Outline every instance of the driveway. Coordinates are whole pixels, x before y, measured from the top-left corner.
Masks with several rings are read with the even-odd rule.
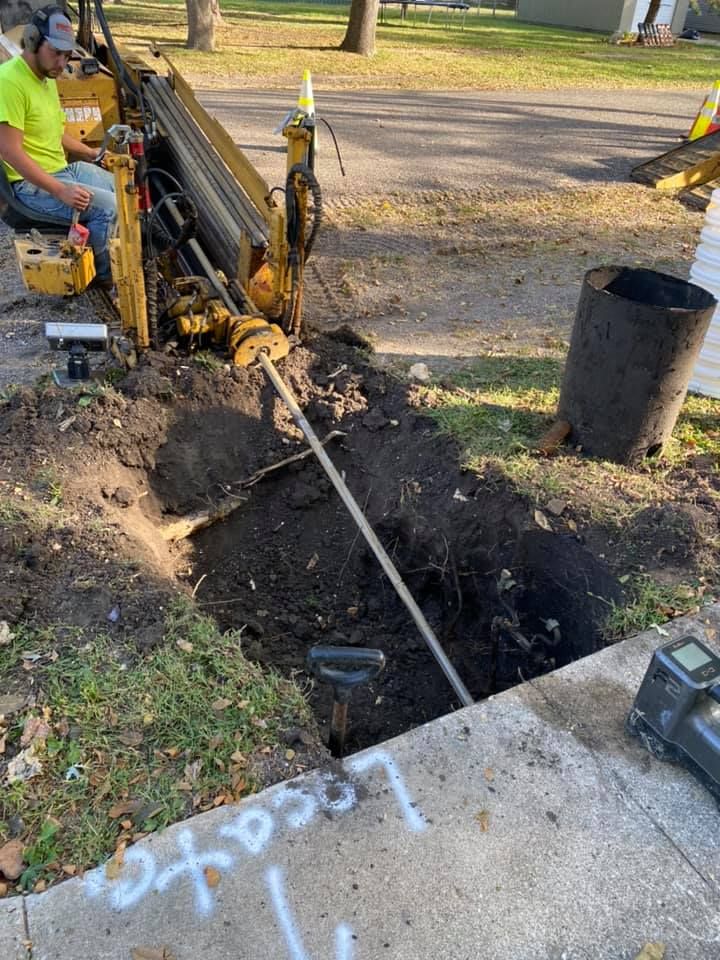
[[[644,90],[511,92],[417,93],[382,91],[329,93],[316,84],[315,99],[318,115],[331,123],[340,144],[347,176],[341,177],[328,130],[320,123],[319,173],[326,197],[419,190],[476,189],[491,187],[551,189],[572,184],[625,179],[631,166],[673,147],[687,133],[705,92]],[[297,92],[199,91],[200,102],[221,122],[272,186],[278,183],[283,173],[284,138],[272,132],[296,101]]]

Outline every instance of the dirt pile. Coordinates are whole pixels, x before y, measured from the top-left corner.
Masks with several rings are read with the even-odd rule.
[[[178,590],[188,594],[223,627],[242,628],[246,656],[290,674],[302,670],[308,648],[316,643],[381,648],[389,658],[386,672],[354,696],[350,711],[355,731],[350,746],[378,741],[449,710],[453,693],[315,459],[303,459],[246,486],[255,472],[305,449],[301,434],[260,371],[223,366],[200,356],[190,362],[156,353],[114,386],[94,385],[80,395],[50,387],[18,390],[0,409],[1,476],[0,619],[69,630],[103,631],[146,654],[161,640],[165,605]],[[604,565],[573,534],[560,535],[538,529],[529,506],[503,478],[460,473],[456,448],[410,405],[408,386],[375,371],[355,345],[321,336],[283,361],[282,371],[321,437],[333,430],[343,431],[327,447],[474,696],[483,696],[591,652],[600,642],[599,623],[622,589]],[[239,504],[230,517],[187,540],[168,542],[162,531],[178,517],[234,499]],[[321,719],[329,715],[330,691],[317,686],[311,697]]]

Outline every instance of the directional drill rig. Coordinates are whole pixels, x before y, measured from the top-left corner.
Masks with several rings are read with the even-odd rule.
[[[110,248],[112,276],[117,292],[114,307],[120,325],[110,347],[130,367],[141,352],[172,336],[189,346],[209,346],[226,351],[234,363],[245,366],[257,361],[289,410],[408,611],[462,704],[473,701],[422,613],[273,363],[289,353],[288,335],[301,333],[304,268],[321,222],[322,198],[314,172],[315,117],[302,103],[286,117],[282,131],[288,142],[285,186],[271,190],[221,126],[207,114],[169,60],[154,52],[155,68],[116,47],[100,0],[94,0],[94,15],[101,33],[94,35],[89,0],[80,0],[77,51],[57,84],[71,136],[105,148],[105,166],[114,174],[120,232]],[[15,230],[18,261],[27,287],[42,293],[70,295],[84,291],[95,276],[92,250],[74,243],[66,222],[37,223],[38,217],[18,203],[8,183],[0,178],[0,217]],[[340,648],[323,654],[322,675],[337,687],[338,718],[342,716],[350,687],[361,680],[368,666],[355,648]],[[22,24],[0,35],[0,59],[20,53]],[[56,343],[86,338],[78,324],[51,324]],[[343,672],[336,667],[340,660],[357,668]],[[86,325],[105,330],[105,324]]]
[[[287,140],[287,168],[284,186],[272,190],[217,121],[206,112],[170,61],[154,50],[148,63],[116,46],[100,0],[80,0],[76,51],[57,83],[69,133],[86,143],[104,147],[104,165],[114,175],[119,229],[110,246],[112,275],[116,293],[110,313],[114,353],[132,363],[137,354],[170,337],[190,348],[209,347],[225,351],[234,363],[247,366],[260,348],[274,360],[288,354],[287,335],[301,332],[304,266],[320,225],[323,201],[314,171],[315,115],[301,108],[288,114],[282,131]],[[27,288],[36,292],[59,295],[81,294],[94,280],[93,250],[68,238],[66,222],[42,219],[19,203],[3,174],[0,178],[0,217],[14,229],[18,263]],[[0,61],[20,53],[24,27],[21,23],[0,34]]]

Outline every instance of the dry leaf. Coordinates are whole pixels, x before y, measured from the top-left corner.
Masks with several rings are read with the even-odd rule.
[[[40,774],[42,770],[42,765],[40,760],[35,753],[35,744],[17,754],[8,764],[7,769],[7,782],[11,784],[17,782],[24,782]]]
[[[536,509],[533,514],[535,522],[543,529],[547,531],[552,532],[553,529],[549,521],[545,515],[540,509]]]
[[[141,946],[131,949],[131,960],[176,960],[175,956],[171,951],[169,947],[165,946],[158,948],[154,948]]]
[[[11,631],[8,623],[4,620],[0,620],[0,646],[5,646],[10,644],[14,636]]]
[[[21,747],[26,747],[35,743],[39,744],[45,742],[50,733],[50,727],[45,719],[31,715],[26,719],[23,732],[20,741]]]
[[[291,749],[287,749],[285,753],[285,759],[289,761],[292,761],[295,757],[295,751]]]
[[[192,643],[183,639],[179,639],[176,641],[176,645],[180,650],[189,654],[192,653],[194,648]]]
[[[311,557],[306,566],[306,570],[309,571],[313,570],[319,561],[319,557],[317,553],[313,553]]]
[[[546,509],[555,516],[560,517],[568,505],[566,501],[556,498],[550,500],[546,505]]]
[[[217,887],[220,881],[220,874],[216,869],[210,866],[206,866],[204,869],[204,873],[207,884],[209,887],[213,888]]]
[[[122,868],[122,863],[114,856],[107,861],[105,868],[105,874],[108,880],[115,880],[119,875]]]
[[[494,772],[492,768],[486,767],[484,770],[484,776],[487,781],[492,782],[494,779]]]
[[[215,712],[221,712],[231,705],[232,701],[226,698],[219,698],[211,704],[211,709]]]
[[[566,421],[556,421],[541,438],[538,443],[536,448],[539,453],[546,456],[552,456],[556,454],[561,444],[566,440],[572,429],[570,423]]]
[[[127,730],[118,734],[118,740],[125,745],[129,747],[137,746],[143,742],[143,734],[137,731]]]
[[[660,942],[648,942],[634,960],[664,960],[666,948],[666,945]]]
[[[12,881],[18,879],[25,869],[25,865],[23,860],[24,846],[20,840],[15,839],[7,842],[0,849],[0,873],[8,880]]]
[[[203,760],[199,759],[185,766],[184,775],[185,780],[192,784],[196,781],[203,764]]]
[[[74,876],[77,872],[77,866],[74,864],[66,864],[62,866],[62,872],[69,876]]]
[[[113,805],[108,812],[109,819],[118,819],[123,816],[128,814],[132,814],[141,808],[141,801],[137,800],[124,800]]]
[[[9,889],[7,884],[2,882],[0,882],[0,899],[5,897],[7,895],[8,889]]]
[[[489,828],[490,815],[488,810],[482,810],[476,814],[475,818],[478,823],[482,832],[487,832]]]

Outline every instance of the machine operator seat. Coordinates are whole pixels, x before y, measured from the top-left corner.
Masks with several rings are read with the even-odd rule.
[[[67,232],[69,225],[68,221],[60,218],[37,214],[19,201],[16,197],[7,177],[4,167],[0,163],[0,217],[7,226],[16,231],[27,232],[34,228],[42,231]]]

